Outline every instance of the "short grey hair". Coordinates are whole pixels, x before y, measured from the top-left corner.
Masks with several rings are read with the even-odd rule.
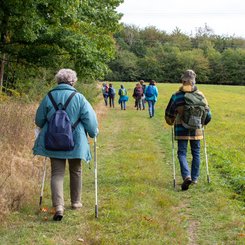
[[[196,81],[195,78],[196,80],[196,74],[193,70],[189,69],[188,70],[187,69],[181,77],[182,82],[186,83],[190,83],[191,85],[195,85]]]
[[[76,83],[77,79],[77,73],[74,71],[70,69],[60,69],[55,76],[55,79],[58,84],[60,83],[64,83],[72,85],[75,83]]]

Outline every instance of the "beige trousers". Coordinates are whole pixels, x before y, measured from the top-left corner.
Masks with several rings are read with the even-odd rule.
[[[63,159],[51,158],[51,191],[53,207],[61,206],[65,207],[64,206],[63,185],[65,172],[66,163],[66,159]],[[81,197],[82,181],[81,177],[82,173],[81,164],[81,159],[68,159],[69,164],[70,184],[70,191],[71,203],[77,203],[81,202]]]

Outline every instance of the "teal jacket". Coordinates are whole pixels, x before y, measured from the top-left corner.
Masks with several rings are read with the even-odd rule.
[[[154,85],[149,85],[145,87],[145,91],[144,92],[145,96],[145,100],[148,101],[155,101],[156,103],[158,95],[158,90],[156,86]],[[153,96],[149,97],[146,96],[146,91],[148,87],[149,86],[153,86],[154,94]]]
[[[74,149],[71,151],[54,151],[46,150],[44,142],[45,134],[47,130],[47,122],[51,117],[55,110],[48,96],[46,95],[39,106],[37,110],[35,119],[35,123],[41,130],[35,142],[33,149],[33,154],[36,155],[47,156],[45,157],[64,159],[82,159],[88,162],[91,158],[90,148],[87,136],[87,134],[92,138],[94,138],[98,131],[98,124],[95,112],[90,104],[82,94],[78,93],[72,98],[66,110],[66,111],[73,125],[79,118],[80,122],[74,130],[73,134],[75,145]],[[63,106],[66,101],[71,93],[77,89],[67,84],[59,84],[58,86],[51,90],[53,98],[57,104],[57,106],[60,102]]]

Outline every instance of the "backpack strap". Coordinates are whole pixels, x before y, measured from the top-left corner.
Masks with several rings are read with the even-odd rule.
[[[58,106],[55,101],[52,95],[51,90],[49,93],[48,91],[48,96],[54,107],[56,111],[59,110]],[[64,105],[62,109],[65,110],[66,110],[67,107],[73,97],[77,92],[75,90],[68,98]]]
[[[75,90],[68,98],[63,107],[63,110],[66,110],[67,107],[73,97],[77,92]]]
[[[51,90],[49,93],[48,91],[48,96],[54,107],[56,111],[59,109],[52,95]]]
[[[68,98],[63,107],[63,110],[66,110],[67,107],[70,102],[74,96],[77,92],[75,91],[72,93],[71,94]],[[72,130],[74,131],[77,125],[80,123],[80,119],[78,119],[72,126]]]
[[[77,126],[80,122],[80,119],[78,119],[72,126],[72,130],[74,131]]]

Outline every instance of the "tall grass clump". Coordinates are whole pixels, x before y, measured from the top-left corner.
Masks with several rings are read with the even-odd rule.
[[[31,151],[34,139],[34,114],[36,107],[35,105],[28,104],[6,99],[5,101],[0,103],[0,148],[0,217],[10,211],[17,210],[26,202],[32,200],[38,184],[37,178],[38,176],[38,168],[33,162],[33,157]]]
[[[245,202],[245,150],[245,107],[243,106],[245,102],[245,87],[239,86],[217,86],[212,85],[203,87],[205,94],[207,94],[209,103],[213,114],[213,119],[208,128],[208,135],[207,135],[209,150],[209,155],[211,167],[213,167],[219,172],[223,184],[231,187],[236,193],[232,196]]]

